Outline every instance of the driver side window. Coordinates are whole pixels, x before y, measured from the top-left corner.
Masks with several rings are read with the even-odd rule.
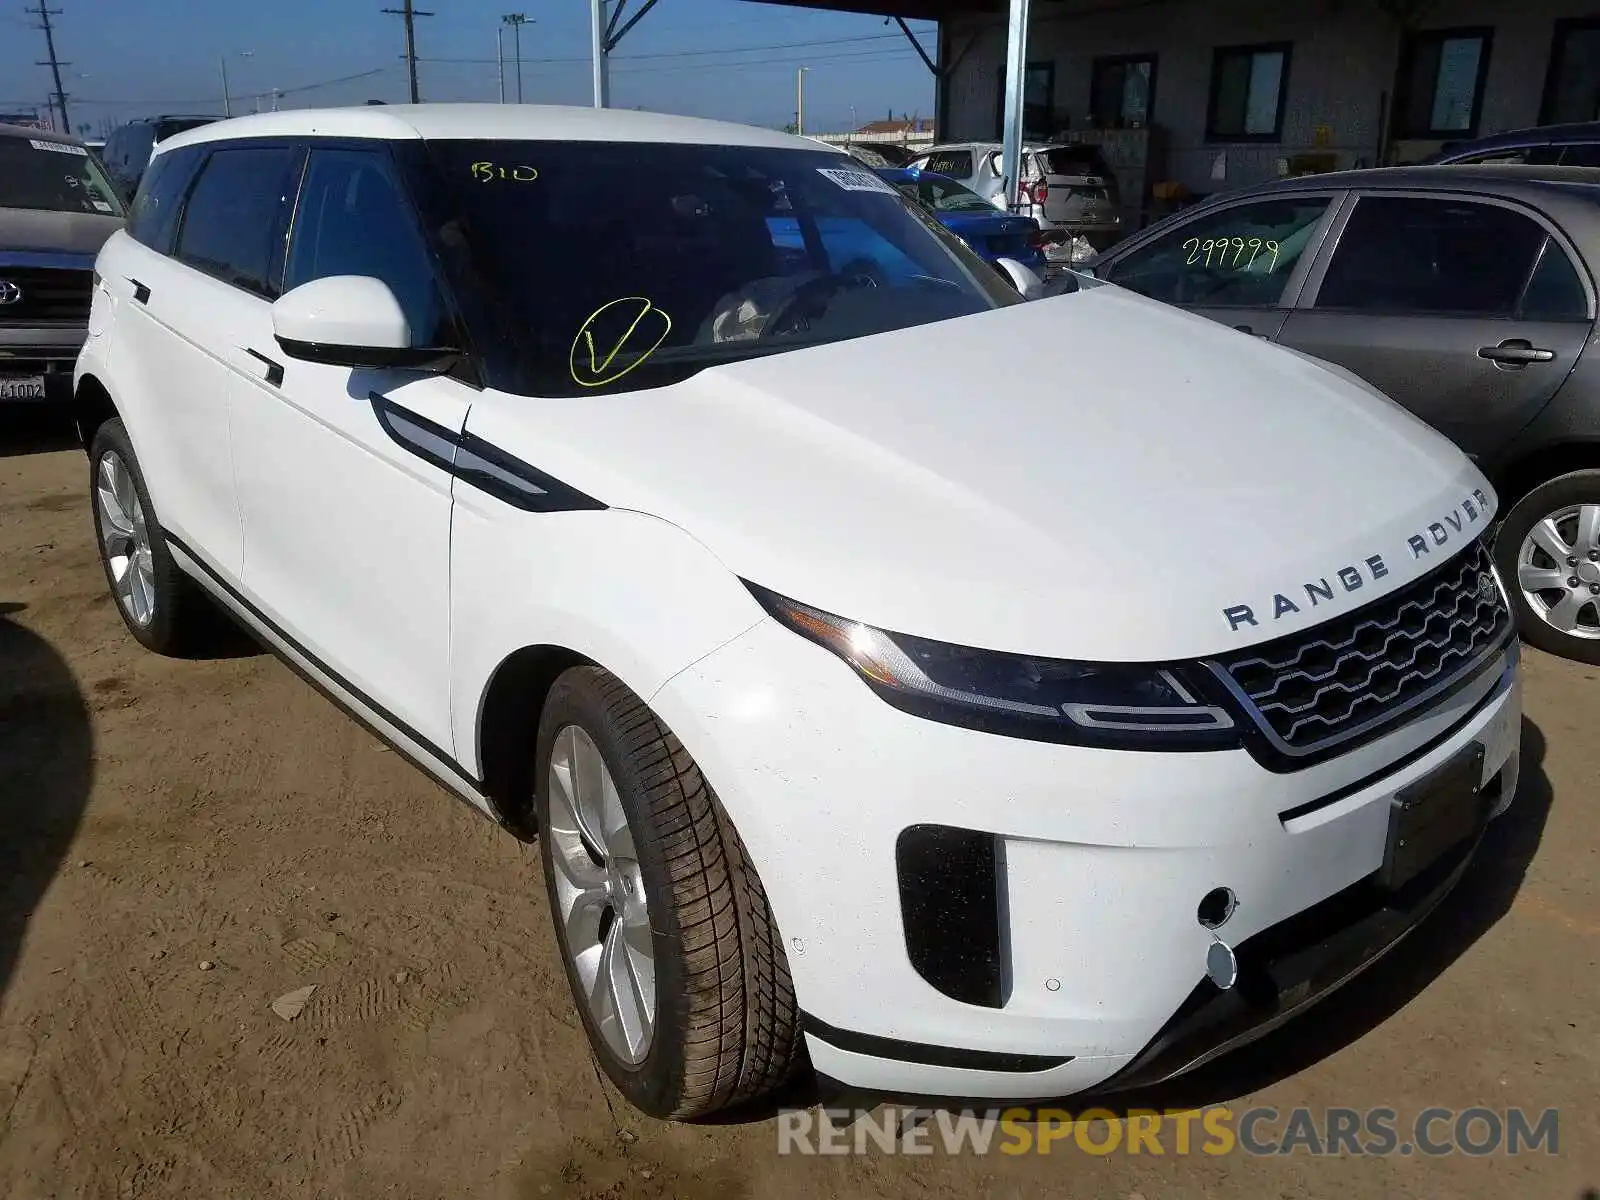
[[[1108,281],[1156,300],[1180,306],[1233,307],[1270,307],[1279,304],[1293,269],[1310,248],[1332,199],[1322,196],[1298,196],[1231,206],[1183,223],[1116,263],[1107,277]]]
[[[448,339],[446,313],[428,248],[383,155],[372,150],[313,149],[302,190],[285,272],[284,292],[312,280],[341,275],[371,276],[389,285],[399,301],[417,345],[437,345]]]

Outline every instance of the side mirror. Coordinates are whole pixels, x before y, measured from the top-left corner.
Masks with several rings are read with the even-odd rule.
[[[275,339],[285,354],[295,359],[355,369],[443,369],[456,357],[453,349],[413,346],[410,325],[393,290],[381,280],[364,276],[331,276],[305,283],[280,296],[271,309]]]
[[[1044,285],[1040,277],[1028,267],[1017,260],[1007,257],[1000,257],[995,260],[996,266],[1026,300],[1036,299],[1044,295]]]

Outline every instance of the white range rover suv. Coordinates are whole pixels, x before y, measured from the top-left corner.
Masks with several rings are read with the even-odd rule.
[[[132,634],[152,651],[181,653],[217,604],[446,787],[521,837],[537,841],[558,938],[583,1024],[611,1080],[645,1112],[690,1118],[773,1092],[806,1057],[826,1088],[967,1097],[1046,1097],[1146,1083],[1183,1071],[1290,1018],[1389,948],[1447,893],[1518,781],[1518,644],[1483,540],[1496,508],[1488,483],[1448,442],[1350,376],[1108,285],[1029,303],[915,207],[842,154],[778,132],[639,113],[485,105],[283,112],[212,124],[160,145],[126,230],[105,244],[74,394],[108,580]],[[1042,345],[1076,364],[1074,394],[993,384]]]

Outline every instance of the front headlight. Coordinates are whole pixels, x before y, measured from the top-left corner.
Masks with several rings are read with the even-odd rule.
[[[1123,749],[1191,751],[1236,748],[1241,740],[1230,713],[1206,699],[1204,679],[1180,665],[1093,663],[1040,658],[949,644],[871,627],[786,598],[746,581],[746,586],[767,612],[788,629],[826,648],[848,663],[882,699],[901,710],[928,719],[1013,737]]]

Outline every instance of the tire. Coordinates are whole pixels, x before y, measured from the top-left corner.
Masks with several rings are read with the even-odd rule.
[[[570,669],[557,679],[545,703],[537,736],[535,784],[541,855],[556,936],[576,1006],[593,1049],[608,1077],[630,1102],[651,1116],[691,1120],[767,1097],[796,1071],[801,1045],[797,1010],[783,944],[758,877],[730,820],[685,748],[633,692],[598,666]],[[591,1004],[591,984],[606,965],[615,966],[636,1010],[630,1027],[610,989]],[[591,750],[615,787],[608,792],[588,757]],[[590,801],[596,786],[607,801],[598,808]],[[637,1010],[651,1010],[648,1034]],[[648,964],[636,951],[648,946]]]
[[[100,557],[114,602],[130,632],[141,645],[162,655],[177,656],[195,648],[214,625],[208,598],[177,566],[167,547],[136,456],[121,420],[113,418],[100,425],[91,440],[89,490]]]
[[[1523,640],[1541,650],[1584,663],[1600,665],[1600,470],[1579,470],[1544,483],[1517,502],[1507,514],[1495,540],[1495,561],[1510,596]]]

